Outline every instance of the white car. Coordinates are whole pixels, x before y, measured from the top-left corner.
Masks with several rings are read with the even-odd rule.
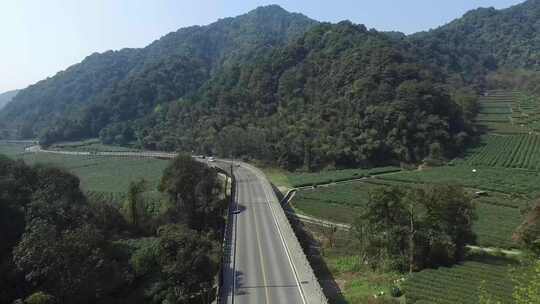
[[[214,157],[209,157],[208,160],[210,162],[215,162],[215,161]]]

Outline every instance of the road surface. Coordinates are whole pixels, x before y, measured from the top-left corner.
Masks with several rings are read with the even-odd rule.
[[[236,182],[235,209],[239,211],[234,213],[231,218],[231,236],[226,260],[228,265],[224,265],[223,280],[221,295],[222,303],[233,304],[324,304],[328,303],[321,288],[271,187],[264,174],[254,167],[244,163],[237,163],[233,169]],[[89,152],[44,150],[38,145],[26,148],[27,153],[45,153],[86,156],[121,157],[145,157],[174,158],[177,153],[155,152]],[[230,163],[225,161],[209,162],[203,161],[212,166],[217,165],[226,170],[230,168]]]
[[[307,303],[300,284],[300,280],[289,249],[286,245],[281,231],[277,224],[272,194],[265,186],[261,177],[247,167],[234,167],[236,182],[236,194],[235,203],[239,212],[233,216],[232,247],[230,264],[224,274],[223,302],[243,304],[253,303],[262,304],[284,303],[291,304],[303,304]]]

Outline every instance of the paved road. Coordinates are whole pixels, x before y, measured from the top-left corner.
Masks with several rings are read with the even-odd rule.
[[[310,266],[269,183],[261,172],[257,169],[244,163],[234,167],[234,173],[236,181],[236,194],[235,199],[236,209],[241,211],[232,216],[232,222],[231,245],[228,251],[229,254],[223,276],[222,302],[228,304],[327,304],[326,299]],[[94,152],[56,151],[44,150],[39,146],[33,146],[26,149],[29,153],[51,153],[56,154],[125,157],[148,157],[171,158],[176,157],[176,153],[154,152]],[[222,161],[207,164],[217,165],[225,169],[230,169],[230,163]]]
[[[224,275],[224,303],[253,303],[262,304],[285,303],[289,304],[302,303],[307,303],[300,287],[300,282],[281,231],[278,227],[275,212],[272,205],[274,199],[259,176],[247,167],[235,167],[236,187],[236,201],[237,207],[241,212],[233,216],[232,248],[230,264]]]

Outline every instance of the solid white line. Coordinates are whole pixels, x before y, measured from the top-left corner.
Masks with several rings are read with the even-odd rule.
[[[234,233],[232,230],[234,237],[234,241],[232,245],[234,246],[232,266],[232,285],[231,300],[232,304],[234,304],[234,301],[236,289],[236,256],[237,246],[236,242],[237,238],[237,214],[233,214],[233,225]],[[234,211],[238,209],[238,182],[235,181],[234,201],[235,205]],[[231,181],[236,180],[232,175],[231,180]]]
[[[258,174],[258,172],[255,172],[255,175],[261,179],[263,188],[267,202],[271,211],[274,222],[278,231],[279,235],[290,265],[298,285],[299,292],[301,296],[303,304],[307,304],[301,283],[298,277],[297,271],[292,260],[287,246],[276,218],[274,210],[272,207],[272,203],[268,197],[268,193],[266,185],[265,186],[266,179]]]

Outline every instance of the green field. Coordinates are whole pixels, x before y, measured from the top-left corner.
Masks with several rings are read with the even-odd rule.
[[[326,246],[322,250],[320,256],[311,256],[311,263],[329,299],[331,304],[357,304],[370,303],[374,295],[380,292],[384,292],[387,299],[391,287],[396,279],[406,278],[403,282],[399,283],[407,303],[428,304],[477,304],[481,283],[485,281],[484,290],[494,298],[502,303],[512,303],[513,282],[511,278],[511,272],[518,263],[513,259],[483,254],[470,254],[463,263],[450,267],[442,267],[435,269],[428,269],[409,275],[402,275],[395,273],[383,273],[374,271],[361,263],[361,258],[357,253],[354,236],[344,231],[338,231],[334,237],[336,241],[333,247]],[[323,240],[327,238],[328,233],[325,229],[314,225],[305,224],[315,239]],[[332,283],[339,285],[340,292],[332,292],[333,288]],[[396,299],[394,303],[405,303],[403,298]]]
[[[538,97],[523,93],[518,93],[515,100],[516,101],[513,105],[513,109],[512,120],[514,124],[524,127],[531,131],[540,132],[540,101]]]
[[[363,264],[355,246],[354,236],[344,231],[338,231],[335,235],[335,244],[331,247],[326,246],[321,250],[320,255],[310,255],[310,262],[321,284],[324,289],[330,303],[335,304],[357,304],[372,303],[373,296],[381,292],[388,294],[389,289],[395,279],[401,278],[401,275],[394,273],[383,273],[374,271],[367,266]],[[306,226],[314,239],[324,239],[326,234],[325,228],[308,224]],[[383,302],[386,303],[400,303],[396,301],[394,302]],[[335,290],[338,284],[339,289]],[[390,297],[386,295],[386,300]]]
[[[485,96],[481,96],[478,102],[479,104],[479,112],[476,119],[476,123],[484,127],[490,131],[500,133],[519,133],[523,131],[519,128],[513,128],[512,119],[513,105],[516,98],[517,92],[491,91]]]
[[[316,185],[350,180],[380,174],[400,171],[400,167],[379,167],[381,168],[365,169],[350,169],[330,171],[325,171],[317,173],[309,173],[289,174],[288,179],[294,187],[298,187]]]
[[[293,207],[298,213],[335,222],[350,224],[361,214],[363,206],[367,203],[369,194],[372,190],[394,184],[386,181],[375,180],[378,184],[374,184],[372,180],[368,182],[358,182],[298,191],[292,202]],[[475,199],[478,218],[473,226],[473,230],[477,236],[477,245],[488,247],[515,248],[516,244],[512,240],[512,234],[522,221],[519,207],[523,207],[527,202],[521,199],[498,193],[492,193],[488,196]],[[405,184],[405,187],[410,186],[412,184]]]
[[[518,245],[512,240],[512,236],[517,227],[522,223],[522,217],[519,208],[512,208],[477,202],[477,218],[473,225],[473,230],[477,237],[476,245],[486,247],[514,248]]]
[[[282,186],[292,188],[294,188],[327,184],[358,179],[375,175],[396,172],[402,170],[398,167],[377,167],[379,168],[365,169],[355,169],[333,170],[323,171],[315,173],[300,173],[290,172],[275,168],[263,168],[263,170],[269,179],[277,186]]]
[[[24,154],[25,147],[30,146],[25,144],[5,143],[0,143],[0,154],[2,154],[12,158],[16,158],[22,154],[23,152]]]
[[[129,183],[136,180],[143,179],[148,180],[148,195],[154,201],[157,194],[156,189],[163,172],[169,161],[164,160],[148,158],[143,159],[84,156],[62,155],[41,153],[35,154],[31,153],[27,154],[23,154],[25,145],[17,144],[0,144],[0,154],[4,154],[10,157],[24,160],[27,164],[43,164],[63,168],[79,177],[81,184],[81,188],[88,193],[90,198],[113,203],[118,203],[122,201],[128,189]]]
[[[492,133],[503,134],[514,134],[534,132],[540,132],[540,98],[522,92],[512,91],[489,91],[486,96],[481,96],[479,100],[479,112],[475,122],[480,126],[485,127],[486,130]]]
[[[540,193],[540,173],[535,171],[478,166],[474,166],[460,163],[454,166],[447,166],[431,168],[419,171],[400,172],[395,174],[377,177],[385,180],[389,180],[413,183],[426,183],[453,184],[462,186],[510,194],[515,193],[526,195],[532,198],[537,197]]]
[[[362,207],[367,203],[369,191],[383,186],[376,185],[360,182],[353,182],[355,183],[340,184],[327,187],[320,187],[313,189],[298,191],[293,200],[293,206],[300,213],[319,218],[341,223],[352,223],[356,217],[360,214]]]
[[[499,136],[493,135],[485,137],[479,146],[470,150],[466,159],[467,164],[475,166],[481,165],[482,166],[529,169],[528,170],[540,171],[540,135],[519,135]]]
[[[53,145],[48,149],[57,150],[79,151],[108,152],[116,152],[135,151],[139,150],[130,148],[125,147],[108,145],[103,144],[97,139],[89,139],[89,140],[73,142],[59,143]]]
[[[151,159],[118,158],[77,156],[49,154],[40,154],[28,154],[23,156],[22,159],[29,164],[48,164],[66,169],[79,177],[81,181],[81,186],[85,191],[106,192],[126,192],[130,182],[143,178],[149,181],[150,187],[155,189],[168,162],[167,160]]]
[[[448,268],[428,269],[411,275],[403,284],[406,298],[416,303],[457,304],[477,304],[479,299],[479,290],[483,280],[485,283],[484,288],[493,298],[493,299],[502,303],[513,303],[512,294],[514,286],[509,273],[515,263],[516,262],[509,259],[484,256],[473,257],[460,265]]]

